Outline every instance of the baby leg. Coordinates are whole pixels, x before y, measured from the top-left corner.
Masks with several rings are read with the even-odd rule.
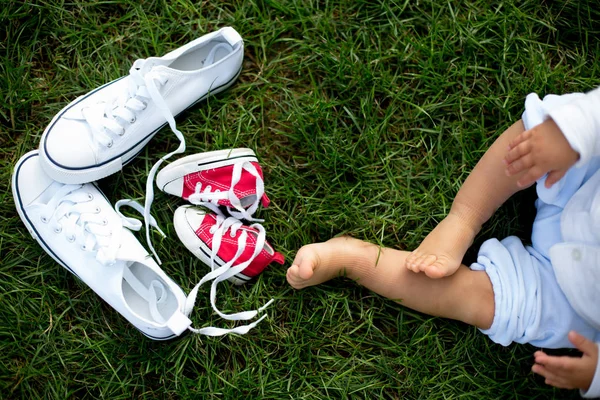
[[[418,248],[406,258],[406,267],[414,272],[423,272],[431,278],[439,278],[451,275],[458,269],[466,252],[483,225],[492,215],[508,198],[521,189],[516,183],[523,173],[511,176],[506,176],[504,159],[507,153],[509,142],[525,130],[523,123],[519,120],[505,131],[486,152],[469,175],[457,194],[447,217],[443,220],[431,231]]]
[[[455,319],[485,329],[491,326],[494,315],[494,296],[491,283],[486,273],[482,271],[472,271],[464,266],[459,267],[454,275],[441,279],[432,279],[423,274],[415,274],[403,267],[409,252],[386,248],[381,248],[376,245],[347,237],[338,237],[325,242],[306,245],[299,250],[293,264],[287,271],[287,279],[291,286],[297,289],[319,284],[335,277],[344,276],[381,295],[396,301],[409,308],[431,315]]]

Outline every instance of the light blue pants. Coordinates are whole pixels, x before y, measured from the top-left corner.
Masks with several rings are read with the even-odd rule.
[[[518,238],[512,236],[500,241],[493,239],[487,241],[481,246],[476,262],[469,267],[473,270],[484,270],[492,282],[495,301],[495,313],[492,327],[481,331],[486,334],[495,342],[506,346],[512,342],[529,343],[535,346],[547,348],[573,347],[567,338],[568,331],[574,330],[594,341],[600,341],[600,333],[583,320],[572,308],[558,285],[549,257],[549,250],[553,245],[562,241],[560,229],[560,218],[563,208],[576,191],[600,168],[600,157],[596,157],[588,164],[580,168],[571,168],[565,176],[550,189],[544,187],[545,176],[539,180],[536,187],[538,195],[536,202],[537,212],[532,231],[532,246],[524,246]],[[544,121],[545,111],[581,95],[573,94],[562,96],[547,95],[542,102],[536,94],[531,94],[527,97],[523,119],[526,130]]]

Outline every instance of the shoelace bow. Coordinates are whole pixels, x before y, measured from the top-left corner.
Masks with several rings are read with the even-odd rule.
[[[250,161],[240,161],[233,164],[232,178],[231,185],[227,192],[223,192],[217,189],[213,192],[210,184],[203,187],[201,182],[197,183],[193,194],[188,197],[188,201],[193,204],[204,206],[221,215],[218,205],[219,200],[228,200],[232,205],[235,211],[229,208],[229,214],[238,219],[245,219],[249,221],[254,221],[261,222],[264,220],[254,218],[253,215],[256,211],[264,194],[264,182],[255,166]],[[240,199],[235,193],[234,188],[239,183],[244,169],[248,172],[255,178],[256,183],[255,190],[256,197],[253,203],[247,208],[243,207]]]
[[[223,313],[216,307],[216,289],[219,282],[226,280],[247,268],[264,247],[266,236],[264,228],[259,224],[254,224],[250,226],[258,231],[256,238],[255,247],[252,256],[246,261],[235,266],[233,265],[245,250],[248,240],[248,231],[240,228],[244,225],[238,219],[217,214],[215,226],[211,227],[210,232],[213,236],[211,258],[211,272],[205,275],[189,294],[185,303],[184,314],[189,315],[194,307],[199,288],[204,283],[211,280],[210,301],[213,310],[222,318],[235,321],[253,319],[275,300],[272,299],[257,310],[247,311],[230,314]],[[220,248],[224,236],[228,231],[231,238],[235,238],[238,230],[242,230],[236,242],[238,246],[236,253],[232,259],[219,267],[215,263],[215,259]],[[230,329],[214,328],[213,327],[200,329],[189,328],[193,332],[213,335],[218,334],[235,333],[244,334],[254,327],[268,315],[265,314],[258,320],[250,324]]]
[[[139,212],[143,211],[142,206],[138,203],[128,200],[122,200],[115,205],[115,210],[120,217],[120,223],[106,217],[99,206],[93,203],[94,197],[92,193],[85,189],[83,185],[63,185],[42,208],[41,219],[44,223],[54,223],[53,229],[56,234],[64,234],[69,242],[78,244],[83,251],[95,253],[96,260],[103,265],[113,265],[119,261],[119,252],[123,230],[125,228],[136,230],[141,229],[141,222],[132,218],[125,217],[119,210],[121,206],[126,205],[131,206]],[[123,277],[139,295],[148,301],[150,313],[158,323],[165,323],[164,319],[158,310],[158,305],[166,301],[168,292],[160,281],[154,279],[150,284],[150,288],[146,288],[133,274],[129,268],[125,265]],[[150,223],[158,229],[156,222],[152,216]],[[121,260],[125,262],[133,260]]]

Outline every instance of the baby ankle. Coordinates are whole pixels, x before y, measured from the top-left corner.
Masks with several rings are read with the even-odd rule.
[[[460,221],[462,228],[472,234],[474,238],[481,229],[483,224],[481,214],[474,210],[468,207],[459,206],[455,207],[454,204],[448,216],[449,217],[454,218]]]

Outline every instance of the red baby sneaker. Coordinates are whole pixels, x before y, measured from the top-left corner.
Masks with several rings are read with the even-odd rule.
[[[208,213],[201,209],[191,206],[182,206],[177,209],[174,216],[174,226],[180,240],[195,256],[211,267],[212,271],[227,264],[229,269],[221,280],[227,279],[237,284],[243,284],[260,274],[270,262],[284,263],[284,258],[282,254],[275,251],[266,240],[264,228],[259,224],[245,225],[234,217],[226,217],[218,214]]]
[[[193,204],[205,206],[219,214],[218,206],[226,207],[230,215],[240,219],[245,219],[249,221],[258,221],[252,217],[260,204],[267,208],[270,201],[264,190],[263,173],[253,150],[246,148],[212,151],[188,156],[180,159],[163,168],[158,174],[156,179],[157,187],[166,192],[184,198]]]
[[[210,292],[210,302],[213,310],[224,319],[237,321],[253,319],[268,306],[272,303],[272,299],[264,305],[256,310],[225,314],[216,307],[216,287],[220,281],[229,280],[239,285],[246,282],[260,274],[272,260],[283,265],[284,259],[283,255],[275,251],[267,242],[264,228],[259,224],[245,225],[236,218],[213,214],[192,206],[182,206],[177,209],[174,216],[174,225],[178,236],[185,246],[197,257],[211,267],[211,271],[203,277],[190,293],[186,302],[185,311],[193,309],[200,285],[212,280]],[[244,332],[259,323],[267,315],[263,316],[251,324],[241,327],[233,328]],[[222,332],[231,332],[226,330]]]

